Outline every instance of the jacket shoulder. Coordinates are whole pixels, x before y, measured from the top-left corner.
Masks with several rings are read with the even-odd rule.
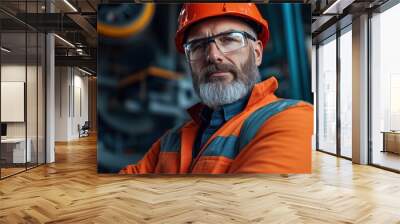
[[[313,116],[313,106],[306,102],[298,100],[288,99],[279,99],[260,108],[251,114],[244,122],[240,132],[240,139],[239,148],[241,149],[247,145],[255,136],[263,126],[271,124],[271,120],[276,117],[280,117],[279,122],[283,120],[286,125],[297,121],[301,121],[305,116]]]

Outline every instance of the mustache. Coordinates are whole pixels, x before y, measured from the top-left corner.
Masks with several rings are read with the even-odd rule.
[[[240,72],[234,65],[226,64],[210,64],[204,68],[201,72],[201,77],[203,77],[203,79],[208,80],[211,75],[212,74],[218,72],[229,72],[233,74],[235,79],[236,78],[237,78],[238,73]]]

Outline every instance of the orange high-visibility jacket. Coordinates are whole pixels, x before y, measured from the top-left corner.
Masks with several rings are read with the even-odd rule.
[[[202,147],[196,158],[192,158],[192,152],[198,130],[200,126],[200,120],[196,116],[203,105],[197,104],[188,110],[193,119],[182,126],[170,130],[154,143],[143,159],[134,165],[128,165],[119,172],[125,174],[165,173],[172,174],[202,173],[211,174],[234,173],[273,173],[277,174],[300,173],[311,173],[311,139],[313,131],[313,106],[302,101],[277,98],[274,93],[278,86],[277,80],[273,77],[255,85],[244,110],[230,119],[219,128]]]

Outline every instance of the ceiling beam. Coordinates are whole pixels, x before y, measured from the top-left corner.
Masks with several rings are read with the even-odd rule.
[[[72,66],[87,67],[94,71],[96,71],[97,64],[96,62],[96,58],[89,56],[55,56],[55,65],[58,66]]]

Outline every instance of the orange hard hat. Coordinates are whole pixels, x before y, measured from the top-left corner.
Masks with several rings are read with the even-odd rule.
[[[261,28],[258,34],[258,39],[262,42],[264,49],[269,38],[269,30],[267,21],[264,19],[254,3],[187,3],[183,5],[180,13],[178,21],[178,27],[175,38],[175,43],[178,51],[182,53],[184,52],[184,48],[183,48],[185,33],[188,28],[195,23],[200,21],[211,17],[224,16],[230,16],[239,17],[255,23]]]

